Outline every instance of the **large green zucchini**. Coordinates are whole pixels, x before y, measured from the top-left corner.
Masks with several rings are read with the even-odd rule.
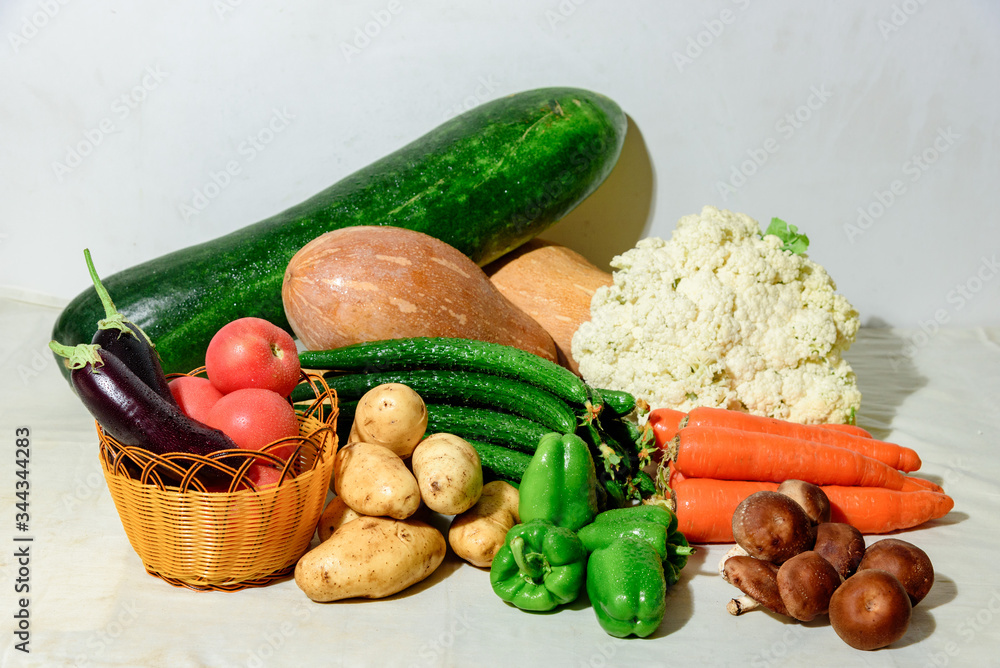
[[[448,242],[482,266],[535,236],[583,201],[604,179],[617,161],[626,129],[626,117],[612,100],[590,91],[568,88],[548,88],[524,92],[478,106],[286,211],[213,240],[170,253],[106,277],[103,281],[119,310],[144,330],[156,344],[166,373],[186,371],[203,364],[208,342],[221,325],[240,317],[257,315],[290,330],[282,307],[281,286],[286,264],[303,245],[326,231],[354,225],[393,225],[421,231]],[[72,300],[56,322],[52,337],[67,345],[89,342],[104,311],[92,286]]]

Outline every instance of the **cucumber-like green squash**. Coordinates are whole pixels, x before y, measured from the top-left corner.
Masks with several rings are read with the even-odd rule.
[[[170,253],[111,275],[103,281],[120,312],[144,330],[155,343],[165,372],[185,372],[202,365],[209,340],[227,322],[245,316],[261,317],[290,330],[281,301],[282,279],[289,260],[305,244],[327,231],[355,225],[392,225],[420,231],[451,244],[482,266],[534,237],[579,204],[605,179],[618,158],[626,129],[626,117],[612,100],[590,91],[570,88],[545,88],[520,93],[480,105],[286,211],[216,239]],[[92,286],[72,300],[55,323],[53,338],[67,345],[89,342],[104,311]]]
[[[335,390],[340,401],[358,400],[367,392],[383,383],[398,383],[408,386],[427,402],[467,406],[487,407],[498,412],[510,413],[538,422],[550,430],[565,433],[576,431],[577,417],[565,402],[542,388],[515,380],[491,374],[433,369],[410,369],[394,372],[384,371],[375,373],[326,375],[325,379],[329,387]],[[290,398],[294,401],[305,398],[305,392],[293,392]],[[312,390],[306,385],[302,385],[302,390]]]
[[[347,372],[397,371],[411,369],[444,369],[492,374],[515,379],[544,389],[574,406],[583,406],[593,399],[602,399],[581,379],[568,369],[536,355],[514,347],[491,342],[445,337],[413,337],[409,338],[368,341],[323,351],[304,351],[298,355],[303,368]]]

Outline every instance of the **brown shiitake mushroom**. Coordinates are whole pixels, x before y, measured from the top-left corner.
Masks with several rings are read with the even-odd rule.
[[[873,569],[859,571],[849,578],[836,590],[831,598],[829,609],[830,622],[836,633],[850,646],[860,650],[872,650],[887,646],[903,637],[907,630],[912,612],[909,596],[901,583],[889,572]]]
[[[790,497],[802,507],[808,517],[816,524],[830,521],[832,511],[829,499],[823,490],[817,485],[800,480],[790,479],[781,483],[777,489],[778,492]]]
[[[868,547],[859,565],[858,570],[876,569],[888,572],[895,576],[903,586],[909,596],[912,606],[918,603],[929,593],[934,581],[934,569],[928,556],[923,550],[909,542],[893,538],[878,540]]]
[[[779,592],[777,582],[778,565],[745,555],[736,555],[725,560],[723,567],[723,578],[738,588],[744,593],[743,597],[733,599],[726,605],[730,614],[738,616],[761,605],[779,614],[788,615]]]
[[[833,565],[815,551],[806,551],[798,554],[783,563],[777,572],[776,581],[778,590],[788,615],[800,621],[808,622],[816,617],[827,613],[832,595],[841,584],[842,578]]]
[[[735,541],[753,557],[779,564],[799,553],[812,548],[815,540],[815,530],[812,522],[799,504],[786,495],[773,491],[761,491],[750,495],[739,504],[733,515],[732,528]]]
[[[846,523],[839,523],[826,522],[816,525],[816,540],[813,549],[831,563],[843,578],[847,578],[856,571],[864,556],[866,547],[864,537],[858,529]]]

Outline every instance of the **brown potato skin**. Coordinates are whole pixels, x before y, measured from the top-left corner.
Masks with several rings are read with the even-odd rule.
[[[295,582],[310,599],[320,603],[352,598],[378,599],[393,595],[426,578],[440,566],[446,553],[446,542],[441,532],[424,522],[412,519],[400,521],[382,517],[362,517],[344,524],[328,539],[304,555],[295,566]]]
[[[348,522],[362,516],[345,504],[341,497],[334,497],[327,505],[323,512],[317,526],[317,534],[321,542],[327,540],[339,527]]]
[[[359,514],[373,516],[386,516],[396,519],[404,519],[414,514],[421,504],[420,491],[416,479],[399,456],[384,446],[359,442],[349,444],[338,451],[334,463],[334,492],[353,510]]]
[[[872,569],[859,571],[849,578],[836,590],[831,598],[829,612],[830,621],[836,633],[850,646],[860,650],[872,650],[887,646],[903,637],[907,631],[911,616],[912,608],[909,597],[901,584],[891,573]]]
[[[503,545],[507,532],[520,521],[518,514],[519,491],[507,482],[501,481],[492,481],[484,485],[479,501],[467,511],[454,517],[448,533],[448,541],[456,555],[474,566],[481,568],[489,568],[496,554]]]
[[[483,476],[480,458],[475,449],[463,439],[453,434],[439,433],[430,435],[418,444],[411,455],[411,467],[418,484],[423,502],[431,510],[446,515],[455,515],[465,512],[478,501],[483,489]]]
[[[403,458],[409,457],[416,446],[423,437],[427,426],[428,415],[424,401],[411,387],[397,383],[386,383],[374,387],[363,395],[358,403],[348,442],[362,442],[373,443],[385,446]]]

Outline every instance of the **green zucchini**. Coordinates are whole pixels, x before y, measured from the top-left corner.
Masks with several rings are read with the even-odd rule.
[[[553,431],[564,433],[573,432],[576,428],[577,418],[565,402],[543,389],[516,380],[490,374],[445,370],[419,370],[333,375],[324,376],[328,386],[336,391],[341,401],[357,400],[372,388],[385,383],[401,383],[411,388],[427,402],[489,407],[495,410],[513,414],[536,421]]]
[[[451,369],[461,371],[488,373],[518,380],[544,389],[574,406],[583,406],[594,398],[592,391],[582,380],[566,368],[520,349],[495,343],[462,339],[431,337],[408,338],[366,342],[324,351],[303,351],[299,357],[303,368],[315,370],[333,370],[345,372],[385,372],[416,368],[425,369]]]
[[[428,419],[426,433],[430,434],[443,432],[453,434],[467,440],[482,440],[531,454],[535,451],[542,436],[552,431],[539,423],[516,416],[482,408],[436,404],[427,404]]]
[[[281,300],[282,278],[289,260],[304,245],[324,232],[354,225],[392,225],[417,230],[443,240],[483,265],[534,237],[579,204],[603,181],[618,159],[626,128],[626,117],[614,102],[594,92],[570,88],[545,88],[520,93],[477,106],[286,211],[216,239],[167,254],[108,276],[103,282],[119,310],[155,342],[165,372],[186,372],[203,364],[208,343],[217,330],[230,321],[243,316],[262,317],[290,331]],[[92,286],[72,300],[54,324],[53,338],[69,346],[89,342],[104,311]]]

